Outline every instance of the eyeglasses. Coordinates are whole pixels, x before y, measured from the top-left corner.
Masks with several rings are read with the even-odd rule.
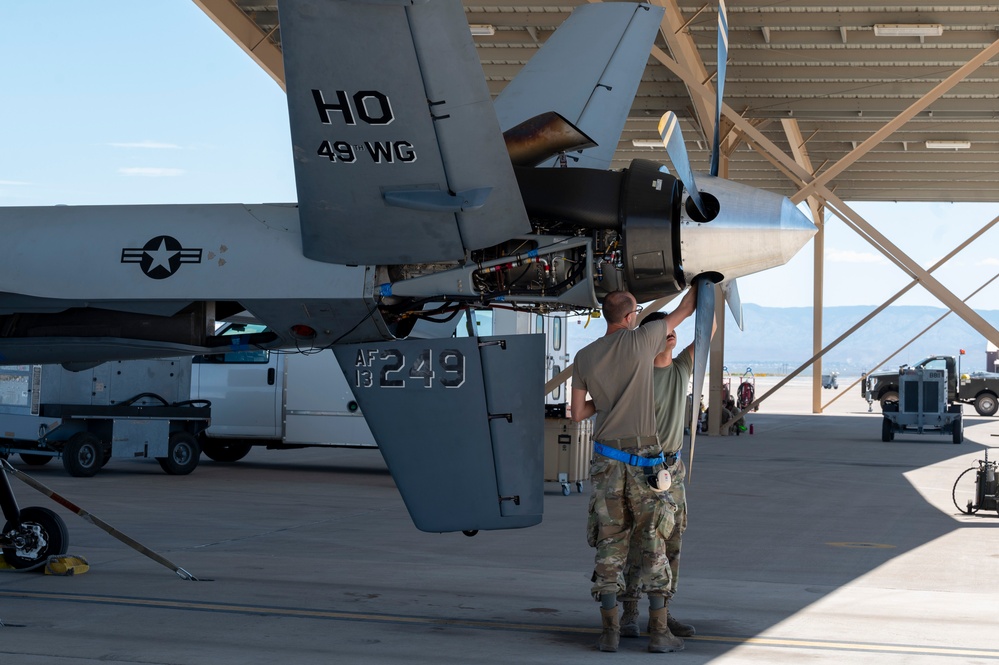
[[[637,305],[636,309],[634,311],[635,314],[638,314],[642,312],[644,308],[642,305]]]

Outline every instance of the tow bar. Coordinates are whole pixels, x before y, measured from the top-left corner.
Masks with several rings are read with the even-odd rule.
[[[145,556],[170,569],[182,579],[193,581],[203,581],[173,563],[52,490],[28,475],[15,468],[6,459],[0,459],[0,503],[6,523],[0,535],[0,546],[5,561],[15,569],[35,569],[45,564],[50,557],[62,555],[68,551],[69,538],[65,523],[59,515],[50,509],[41,507],[30,507],[19,509],[7,475],[12,474],[23,482]]]

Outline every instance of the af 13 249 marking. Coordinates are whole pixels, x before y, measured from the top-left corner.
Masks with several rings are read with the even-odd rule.
[[[434,359],[432,350],[428,348],[421,351],[407,369],[407,361],[404,353],[397,349],[359,349],[355,361],[355,388],[406,388],[408,379],[425,388],[432,388],[436,378],[443,388],[459,388],[465,383],[465,358],[462,352],[456,349],[443,349]]]

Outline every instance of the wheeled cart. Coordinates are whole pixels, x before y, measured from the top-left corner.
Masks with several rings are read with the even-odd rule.
[[[739,410],[744,412],[747,408],[755,399],[755,376],[751,368],[747,368],[746,372],[742,375],[742,379],[737,391],[735,402]],[[753,411],[759,411],[758,405]]]
[[[571,492],[570,486],[574,483],[578,492],[582,492],[582,482],[589,477],[590,463],[592,455],[592,419],[586,419],[578,423],[566,418],[545,418],[545,436],[544,453],[545,481],[560,483],[563,495],[568,496]]]
[[[899,370],[899,402],[888,402],[883,406],[882,441],[887,442],[895,438],[896,433],[911,433],[922,434],[932,432],[951,436],[953,444],[961,444],[964,439],[962,404],[949,404],[947,400],[947,372],[943,369],[931,369],[923,367],[904,367]]]
[[[999,465],[995,460],[990,461],[988,457],[988,449],[986,449],[984,459],[978,461],[977,467],[971,467],[960,474],[954,484],[952,492],[952,500],[959,511],[965,514],[974,514],[983,509],[999,511],[999,474],[996,469]]]
[[[155,458],[166,472],[173,475],[188,474],[196,468],[201,454],[197,437],[210,423],[210,403],[189,400],[191,359],[115,361],[74,373],[58,365],[0,366],[0,456],[18,453],[26,464],[41,465],[60,456],[69,475],[80,477],[92,476],[112,458]]]

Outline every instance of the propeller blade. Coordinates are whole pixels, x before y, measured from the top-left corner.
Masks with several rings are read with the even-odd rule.
[[[698,406],[703,386],[714,318],[715,294],[714,282],[706,276],[700,275],[694,279],[697,289],[697,301],[695,314],[693,384],[690,432],[690,447],[688,463],[688,482],[691,477],[695,439],[697,427]]]
[[[658,127],[663,144],[679,177],[698,210],[706,218],[710,217],[698,189],[677,117],[674,112],[668,111],[661,117]]]
[[[726,76],[728,49],[728,29],[727,10],[724,0],[719,0],[718,7],[716,98],[716,108],[712,154],[710,164],[710,175],[718,177],[719,168],[720,136],[720,123],[721,119],[724,85]]]
[[[741,300],[736,279],[723,283],[722,288],[725,300],[740,330],[744,330],[743,312]]]

